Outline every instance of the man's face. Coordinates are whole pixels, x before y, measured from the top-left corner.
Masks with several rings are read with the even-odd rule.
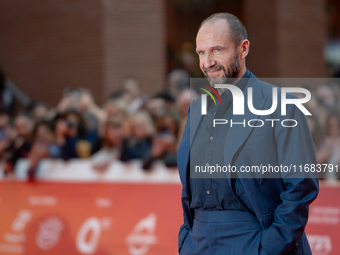
[[[238,48],[232,39],[229,35],[229,26],[225,20],[216,20],[204,24],[199,31],[196,40],[197,47],[196,50],[199,57],[201,70],[208,79],[212,86],[215,84],[232,84],[234,79],[237,78],[240,72],[240,66],[239,55],[237,50]]]

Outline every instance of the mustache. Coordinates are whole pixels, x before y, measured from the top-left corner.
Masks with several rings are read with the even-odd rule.
[[[203,70],[205,73],[206,75],[208,71],[209,72],[219,70],[223,70],[225,73],[225,69],[224,66],[220,64],[216,64],[214,67],[210,68],[204,68]]]

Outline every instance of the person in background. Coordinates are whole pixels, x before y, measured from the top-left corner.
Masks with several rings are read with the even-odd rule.
[[[27,158],[31,147],[32,142],[32,138],[31,136],[33,128],[33,122],[29,113],[25,112],[20,112],[14,121],[14,125],[16,130],[17,135],[11,144],[6,150],[5,169],[5,175],[13,172],[15,164],[19,158]]]
[[[335,113],[331,113],[327,118],[325,124],[325,131],[326,135],[320,148],[316,154],[318,164],[326,164],[338,165],[340,162],[340,117]],[[330,179],[340,178],[339,173],[335,173],[335,171],[331,172],[324,173],[320,172],[320,177]]]
[[[54,110],[56,113],[54,114],[62,114],[69,110],[75,110],[79,111],[79,100],[81,95],[79,90],[78,89],[70,88],[65,88],[62,93],[62,96],[57,106]]]
[[[184,90],[189,89],[190,85],[190,77],[188,72],[182,69],[174,69],[176,70],[172,70],[168,75],[167,81],[169,89],[169,91],[172,97],[177,98],[180,93]]]
[[[323,141],[323,133],[321,129],[320,125],[317,118],[315,116],[311,115],[312,116],[306,116],[309,128],[313,139],[315,151],[318,151]]]
[[[86,128],[86,124],[82,116],[78,111],[74,110],[69,110],[63,114],[60,114],[56,119],[56,143],[60,149],[60,153],[59,157],[65,160],[73,158],[86,158],[90,156],[91,150],[91,143],[85,140],[87,130]]]
[[[178,98],[177,97],[176,107],[179,112],[181,116],[181,120],[179,126],[178,138],[177,147],[177,149],[179,145],[182,138],[182,137],[187,120],[187,115],[189,107],[191,103],[191,96],[190,98],[191,93],[189,89],[182,91]]]
[[[7,148],[11,145],[14,140],[15,136],[16,138],[16,133],[13,125],[13,121],[10,116],[9,112],[6,108],[0,107],[0,161],[4,160],[4,155]]]
[[[104,136],[101,140],[101,149],[95,153],[91,156],[92,164],[93,168],[98,171],[105,171],[113,160],[119,158],[122,142],[122,138],[123,132],[122,128],[123,120],[119,119],[111,119],[106,122],[105,128],[105,132]]]
[[[98,110],[99,115],[98,119],[100,119],[100,125],[98,126],[97,137],[92,147],[91,154],[95,153],[101,149],[103,144],[103,140],[105,140],[106,131],[107,127],[107,123],[111,120],[115,120],[120,121],[122,122],[126,120],[127,116],[126,105],[122,99],[117,98],[115,99],[110,99],[104,104],[103,109]]]
[[[92,94],[89,90],[85,89],[80,89],[79,105],[78,106],[79,111],[82,115],[86,123],[87,129],[88,129],[86,135],[86,140],[90,142],[92,146],[92,152],[96,151],[94,145],[98,143],[104,132],[105,126],[107,120],[107,116],[104,110],[98,106],[95,102]]]
[[[30,164],[28,172],[28,177],[29,181],[33,181],[36,174],[36,171],[41,160],[45,158],[54,158],[60,156],[60,148],[56,145],[55,141],[54,128],[52,123],[48,121],[40,121],[34,127],[32,136],[33,138],[33,143],[30,150],[29,155],[29,164]]]
[[[166,102],[163,98],[160,98],[154,97],[150,99],[149,99],[145,107],[151,116],[154,122],[157,122],[157,118],[158,119],[162,116],[163,116],[167,109]]]
[[[152,143],[152,138],[155,132],[155,129],[151,118],[149,114],[145,111],[141,110],[130,116],[124,124],[123,127],[123,138],[122,147],[120,159],[122,161],[128,161],[132,159],[145,159],[149,154],[151,149]]]
[[[167,167],[173,167],[177,166],[176,152],[178,135],[179,125],[179,116],[178,112],[174,111],[167,111],[164,115],[157,120],[156,125],[157,133],[152,142],[152,148],[148,157],[144,159],[143,169],[150,169],[153,161],[157,159],[162,160]]]
[[[107,117],[107,119],[115,119],[113,118],[122,119],[120,120],[126,119],[127,115],[128,115],[127,110],[127,106],[126,102],[122,99],[118,98],[112,99],[114,98],[110,98],[110,99],[106,101],[103,107],[106,115]]]
[[[154,98],[158,99],[159,98],[164,100],[166,104],[166,109],[169,110],[173,109],[175,105],[176,100],[175,99],[168,91],[164,90],[165,91],[162,91],[156,94]]]
[[[127,77],[123,79],[122,84],[123,91],[125,99],[126,97],[127,99],[127,105],[128,103],[127,109],[127,113],[131,114],[135,113],[142,108],[147,100],[147,99],[146,95],[142,95],[141,92],[141,84],[139,80],[137,78],[133,77]]]
[[[38,122],[47,120],[50,118],[49,114],[49,110],[46,104],[42,102],[38,101],[36,101],[32,103],[31,104],[28,108],[28,110],[30,113],[34,122],[34,123],[38,123]]]

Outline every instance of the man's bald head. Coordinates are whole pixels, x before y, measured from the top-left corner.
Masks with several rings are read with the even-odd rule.
[[[248,54],[250,42],[247,38],[247,33],[245,27],[238,18],[231,14],[227,13],[219,13],[211,16],[202,22],[196,38],[196,51],[199,57],[200,64],[200,68],[211,84],[232,84],[244,75],[246,71],[245,59]]]
[[[207,23],[213,23],[220,20],[225,20],[230,32],[230,38],[234,41],[235,45],[236,46],[240,44],[242,40],[248,39],[247,36],[247,32],[245,27],[241,21],[235,16],[229,13],[217,13],[210,16],[201,23],[199,30],[200,30],[203,25]]]

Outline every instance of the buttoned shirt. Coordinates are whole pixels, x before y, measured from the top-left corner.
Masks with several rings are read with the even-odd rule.
[[[222,107],[218,101],[216,106],[208,96],[207,105],[207,114],[203,115],[192,144],[190,152],[190,171],[194,171],[198,165],[202,169],[209,166],[224,166],[224,148],[229,127],[229,125],[216,125],[213,128],[213,119],[225,119],[229,121],[232,117],[232,107],[230,107],[233,99],[230,90],[227,90],[220,95],[222,103]],[[235,197],[232,191],[227,178],[206,178],[206,174],[204,178],[190,178],[190,189],[192,197],[190,208],[194,209],[213,210],[238,210],[245,211],[245,210]],[[238,87],[243,91],[245,89],[250,73],[248,69],[247,70],[243,77],[234,84]]]

